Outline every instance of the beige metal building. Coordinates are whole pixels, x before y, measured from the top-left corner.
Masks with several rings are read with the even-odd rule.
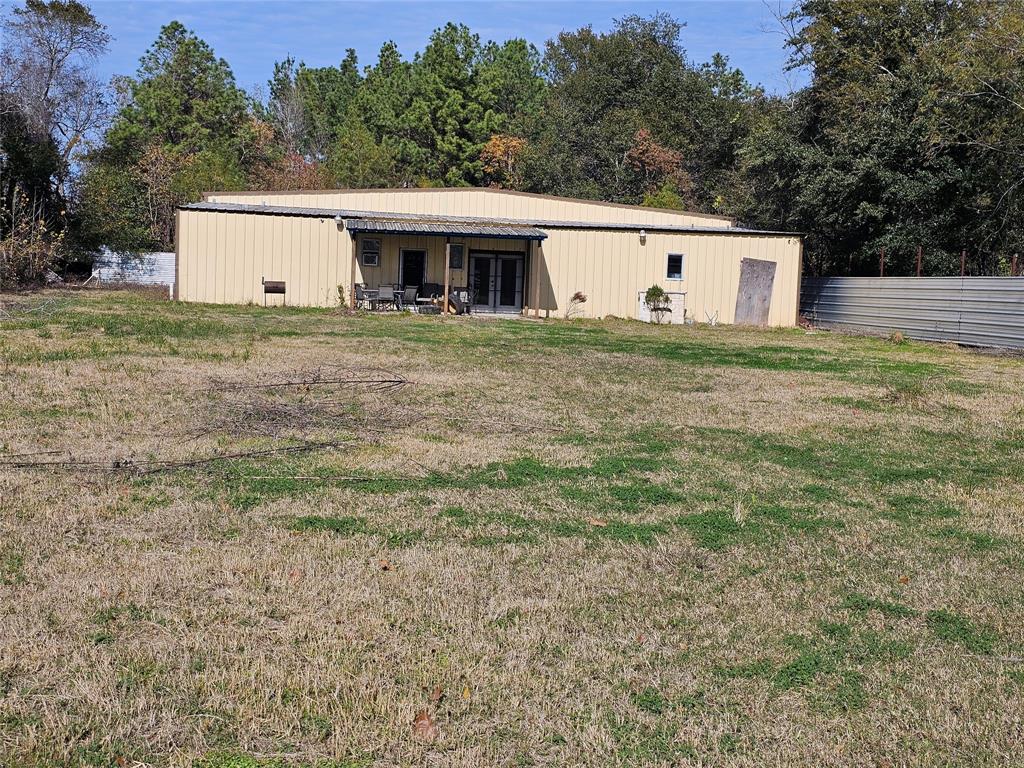
[[[469,296],[473,311],[521,313],[543,317],[562,317],[577,291],[588,297],[573,309],[578,317],[642,317],[646,309],[640,297],[651,285],[660,285],[672,298],[671,319],[790,326],[797,322],[802,249],[799,234],[742,229],[726,217],[480,188],[211,193],[201,202],[178,209],[176,296],[183,301],[332,306],[353,296],[353,284],[367,287],[447,285]],[[266,282],[284,283],[284,296],[265,294]]]

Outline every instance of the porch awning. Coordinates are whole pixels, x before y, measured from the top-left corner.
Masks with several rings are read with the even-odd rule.
[[[546,239],[547,235],[543,230],[533,227],[517,225],[481,224],[460,221],[436,222],[420,222],[400,220],[360,218],[360,219],[344,219],[344,227],[353,233],[398,234],[496,238],[538,241]]]

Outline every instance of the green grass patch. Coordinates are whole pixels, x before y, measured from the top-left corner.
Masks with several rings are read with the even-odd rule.
[[[26,581],[25,567],[25,559],[23,553],[10,549],[6,549],[0,552],[0,585],[7,586],[13,586],[21,584]]]
[[[929,629],[938,639],[961,646],[973,653],[985,655],[991,654],[998,639],[998,635],[991,628],[979,626],[968,617],[943,609],[930,611],[926,615],[926,622]]]
[[[720,550],[739,542],[763,544],[775,539],[795,535],[817,534],[827,530],[840,529],[842,522],[826,517],[809,507],[774,504],[754,503],[751,509],[742,511],[738,516],[736,510],[716,509],[676,517],[675,523],[688,532],[698,544],[708,549]]]
[[[971,531],[953,526],[944,526],[930,532],[932,536],[978,553],[989,552],[1007,546],[1008,542],[1000,537],[982,532]]]
[[[868,703],[869,697],[865,687],[865,677],[861,672],[851,669],[846,669],[839,673],[838,682],[818,698],[818,704],[822,709],[844,712],[852,712],[864,709]]]
[[[426,539],[426,533],[421,529],[410,529],[408,530],[395,531],[383,534],[387,547],[395,549],[400,549],[410,547],[422,542]]]
[[[717,667],[716,676],[725,679],[763,679],[777,692],[803,690],[809,699],[825,709],[844,711],[859,710],[866,706],[869,698],[864,683],[864,669],[873,665],[890,665],[908,658],[913,649],[910,645],[887,634],[852,626],[846,622],[820,621],[810,633],[785,637],[784,644],[791,652],[788,659],[780,664],[764,658]],[[861,605],[863,601],[855,600],[854,604]]]
[[[665,724],[650,726],[634,721],[626,720],[613,723],[610,727],[612,737],[616,744],[617,757],[628,765],[671,762],[683,759],[696,759],[698,755],[692,744],[677,741],[675,737],[675,729]]]
[[[947,519],[957,517],[961,514],[957,509],[943,502],[912,494],[904,494],[900,495],[890,495],[887,499],[885,516],[891,519],[904,524],[914,523],[924,519]]]
[[[703,427],[694,430],[705,450],[743,467],[770,464],[804,476],[808,483],[830,485],[838,481],[852,490],[866,485],[883,488],[896,484],[932,480],[970,488],[1004,479],[1024,479],[1024,464],[1011,460],[1024,450],[1015,440],[1003,448],[990,445],[992,440],[980,440],[965,432],[944,432],[921,429],[907,435],[898,447],[888,441],[888,433],[881,427],[846,430],[842,436],[824,439],[815,434],[788,435],[745,432],[741,430]]]
[[[258,757],[239,752],[221,751],[207,755],[193,762],[192,768],[368,768],[374,763],[371,757],[355,757],[338,760],[328,759],[297,761],[289,759],[272,757]]]
[[[290,522],[288,527],[293,531],[302,532],[328,532],[344,536],[369,532],[364,518],[345,516],[339,517],[308,515],[296,518]]]
[[[653,715],[661,715],[668,711],[670,705],[668,699],[656,688],[652,687],[648,687],[631,695],[631,700],[634,706],[638,709]]]
[[[918,612],[907,606],[891,601],[871,597],[858,593],[852,593],[843,600],[839,608],[857,613],[864,613],[871,610],[876,610],[889,618],[909,618],[917,616]]]
[[[619,509],[623,511],[637,511],[648,508],[680,502],[683,498],[681,494],[668,487],[643,479],[637,479],[627,483],[614,485],[608,489],[610,497],[616,502]]]

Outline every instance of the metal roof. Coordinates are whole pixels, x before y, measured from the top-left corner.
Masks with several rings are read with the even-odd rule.
[[[261,204],[209,202],[205,201],[179,206],[186,210],[342,219],[347,222],[362,221],[393,224],[401,222],[456,226],[469,223],[475,229],[486,227],[509,228],[524,228],[534,230],[565,229],[606,230],[687,233],[705,233],[753,236],[800,237],[803,233],[788,231],[760,230],[740,227],[725,227],[648,223],[644,224],[615,222],[592,222],[565,220],[500,219],[451,215],[440,215],[265,205]],[[425,234],[473,236],[462,232],[432,232],[428,230],[405,230]],[[542,239],[518,234],[504,236],[516,239]],[[404,230],[393,229],[378,231],[400,233]],[[358,232],[379,230],[353,230]],[[488,234],[481,236],[499,237]]]
[[[611,208],[664,212],[683,215],[689,215],[732,222],[734,217],[726,215],[705,213],[696,211],[652,207],[585,198],[571,197],[490,187],[443,187],[353,188],[337,187],[339,188],[317,189],[236,191],[226,190],[204,192],[204,199],[219,195],[246,196],[268,198],[277,195],[296,195],[348,193],[424,193],[428,194],[441,192],[452,193],[484,193],[503,196],[514,196],[562,202],[580,203]]]
[[[542,240],[547,237],[546,233],[539,229],[527,226],[493,225],[456,222],[415,222],[403,220],[397,221],[381,219],[344,219],[345,228],[354,233],[405,234],[416,234],[473,237],[483,237],[501,239]]]
[[[330,209],[266,205],[261,204],[226,203],[208,202],[204,201],[180,206],[181,209],[215,212],[238,213],[247,213],[319,218],[333,218],[344,212]]]

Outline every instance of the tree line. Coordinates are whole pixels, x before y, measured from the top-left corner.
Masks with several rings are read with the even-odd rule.
[[[1002,274],[1021,244],[1021,188],[1024,183],[1024,8],[1020,0],[1004,3],[973,0],[934,3],[863,0],[801,0],[780,20],[793,67],[809,70],[810,84],[789,94],[769,95],[719,53],[702,65],[689,60],[681,43],[683,23],[667,14],[625,17],[604,33],[588,27],[562,32],[540,50],[525,40],[484,41],[463,24],[450,23],[434,31],[424,49],[408,58],[388,41],[371,64],[361,65],[350,48],[337,66],[311,67],[293,57],[276,63],[266,88],[248,94],[236,84],[230,65],[178,21],[162,27],[134,74],[101,84],[93,69],[111,41],[89,8],[76,0],[27,0],[3,18],[0,82],[0,281],[32,283],[53,265],[68,265],[102,245],[128,251],[171,248],[175,208],[210,190],[417,186],[487,186],[730,215],[749,226],[806,233],[805,267],[814,274],[877,274],[881,249],[886,249],[886,274],[911,274],[920,245],[928,274],[959,274],[962,249],[971,273]]]

